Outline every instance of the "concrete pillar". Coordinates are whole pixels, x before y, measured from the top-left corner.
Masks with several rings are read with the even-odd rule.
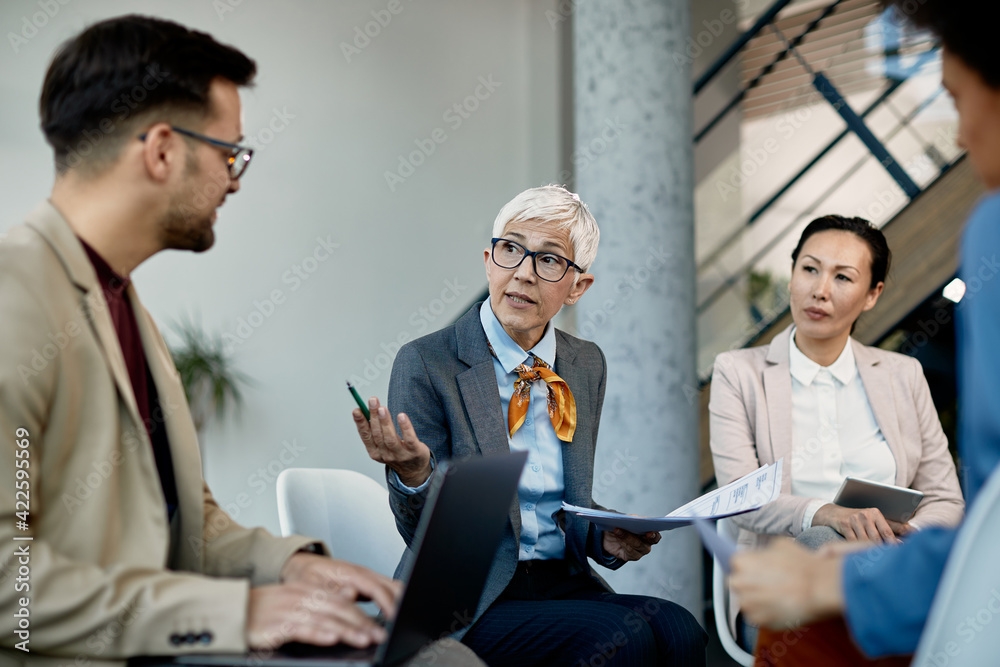
[[[586,0],[574,4],[573,24],[575,144],[576,183],[582,200],[589,203],[603,234],[593,272],[597,282],[577,307],[577,332],[599,343],[608,359],[608,377],[595,473],[595,500],[608,507],[631,513],[663,515],[695,497],[699,491],[697,401],[695,367],[694,255],[691,63],[685,52],[690,23],[690,0]],[[701,547],[692,527],[666,533],[650,555],[607,576],[618,592],[647,594],[672,599],[702,619]]]

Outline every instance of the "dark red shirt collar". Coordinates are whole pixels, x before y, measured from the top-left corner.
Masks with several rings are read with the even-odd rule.
[[[99,255],[94,249],[81,239],[79,239],[91,262],[96,272],[99,281],[103,290],[110,293],[116,297],[122,298],[129,284],[129,279],[121,276],[114,271],[104,258]]]
[[[115,329],[140,415],[149,435],[166,504],[168,517],[172,517],[178,505],[175,476],[169,446],[169,442],[155,384],[147,364],[134,309],[125,292],[130,282],[127,278],[118,275],[97,252],[81,239],[82,244],[95,270],[108,306],[108,313]]]

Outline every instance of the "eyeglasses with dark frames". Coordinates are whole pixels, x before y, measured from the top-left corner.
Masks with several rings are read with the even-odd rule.
[[[250,162],[254,152],[253,148],[223,141],[182,128],[175,126],[171,126],[172,131],[209,144],[213,146],[227,150],[227,165],[231,179],[238,180],[245,172]],[[138,138],[144,142],[147,134],[143,133]]]
[[[549,282],[559,282],[565,275],[571,267],[583,273],[582,268],[567,258],[551,252],[531,251],[521,244],[511,240],[500,238],[491,238],[492,248],[491,256],[494,263],[498,266],[505,269],[516,269],[527,257],[531,257],[534,271],[540,279]]]

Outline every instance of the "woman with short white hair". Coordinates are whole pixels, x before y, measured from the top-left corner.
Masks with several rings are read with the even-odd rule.
[[[435,461],[511,451],[529,452],[508,525],[470,629],[456,634],[490,665],[704,665],[706,635],[691,614],[672,602],[654,597],[615,594],[590,566],[587,557],[612,570],[643,556],[661,539],[659,533],[606,532],[561,510],[562,502],[597,508],[592,498],[594,455],[606,383],[606,361],[598,346],[555,329],[550,322],[563,306],[575,304],[595,281],[589,270],[596,256],[600,233],[595,220],[578,196],[557,185],[524,190],[499,211],[484,258],[490,299],[476,305],[453,325],[403,346],[394,361],[388,403],[397,418],[402,437],[398,437],[389,409],[371,398],[371,422],[355,409],[354,419],[371,458],[386,465],[391,504],[401,533],[409,545],[413,537]],[[400,567],[412,556],[408,548]]]

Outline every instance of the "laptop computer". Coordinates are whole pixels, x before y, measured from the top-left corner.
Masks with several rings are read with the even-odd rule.
[[[415,555],[403,579],[406,583],[395,620],[387,622],[388,639],[382,644],[362,650],[344,646],[325,647],[291,644],[271,652],[256,651],[245,654],[191,654],[178,656],[134,658],[128,662],[133,667],[176,666],[201,667],[232,667],[242,665],[266,667],[391,666],[415,656],[425,645],[467,626],[473,618],[495,554],[499,546],[527,453],[518,452],[507,455],[439,463],[427,495],[427,500],[412,546]]]

